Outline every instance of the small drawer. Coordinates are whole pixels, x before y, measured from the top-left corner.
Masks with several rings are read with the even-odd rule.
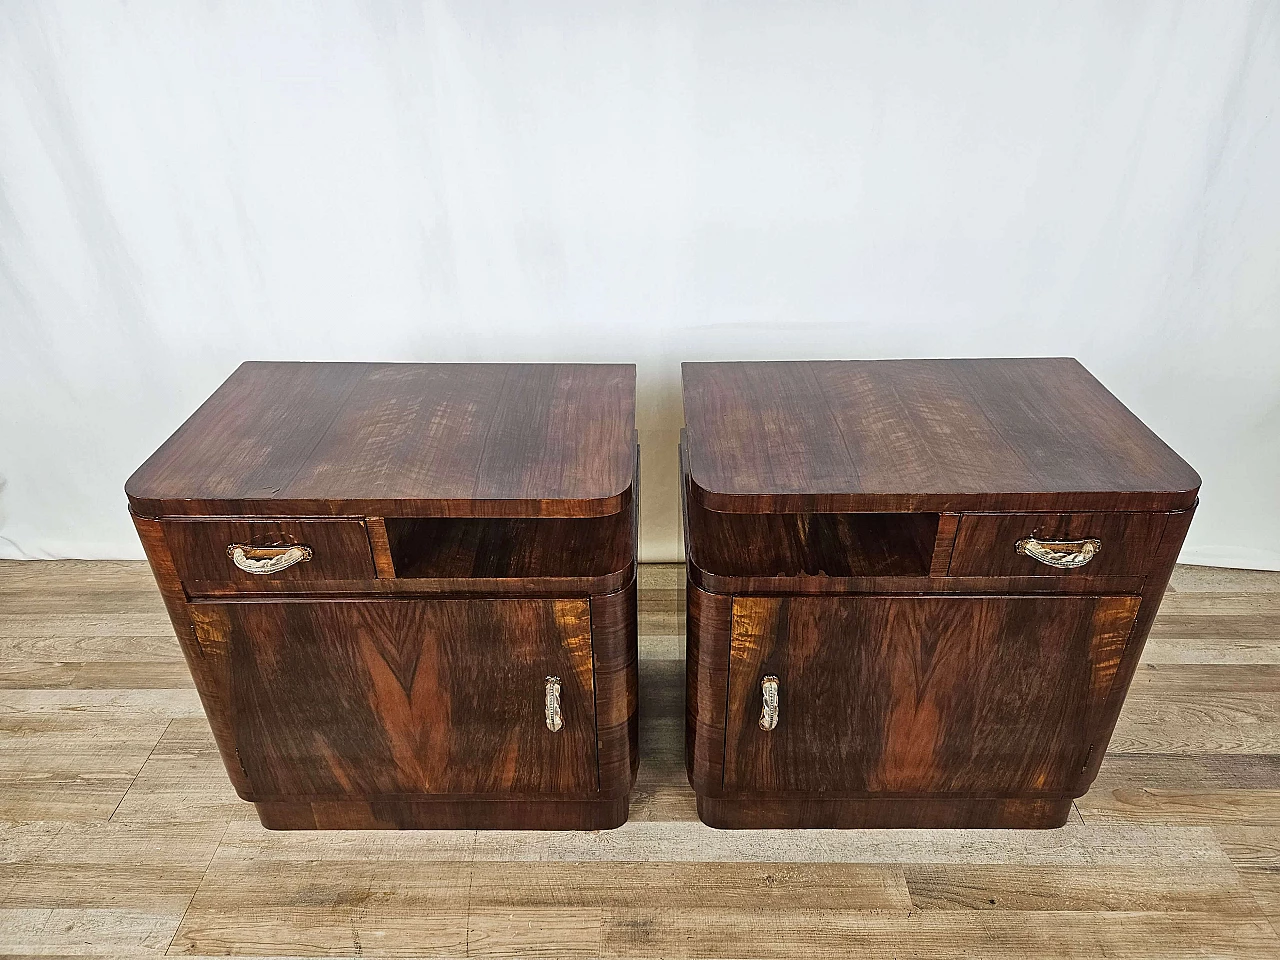
[[[163,528],[178,574],[189,592],[200,592],[199,584],[242,585],[249,589],[268,582],[289,581],[364,580],[376,578],[367,531],[363,520],[269,520],[195,519],[164,521]]]
[[[952,576],[1144,576],[1163,534],[1167,515],[1162,513],[1066,513],[1062,514],[965,514],[960,519],[948,573]]]

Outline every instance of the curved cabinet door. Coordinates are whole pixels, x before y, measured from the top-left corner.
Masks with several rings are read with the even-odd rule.
[[[587,600],[384,600],[267,601],[199,604],[198,630],[206,647],[222,641],[228,653],[229,700],[237,751],[255,800],[290,798],[386,798],[444,794],[456,796],[584,796],[598,791],[597,752],[589,604]],[[556,724],[549,721],[548,681],[559,678]]]
[[[829,791],[834,795],[1065,796],[1076,789],[1101,712],[1139,606],[1138,597],[1042,596],[986,597],[736,597],[733,606],[724,783],[726,792],[776,793]]]

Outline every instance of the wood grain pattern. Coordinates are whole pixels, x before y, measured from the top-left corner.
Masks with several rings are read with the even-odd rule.
[[[627,795],[611,799],[574,800],[552,799],[487,800],[472,798],[463,799],[266,801],[255,804],[263,827],[276,830],[421,830],[610,830],[626,823],[629,803]]]
[[[683,364],[684,406],[690,449],[688,464],[695,500],[708,509],[743,513],[942,512],[997,510],[1105,510],[1170,511],[1193,505],[1201,478],[1077,362],[1070,359],[819,361]]]
[[[621,511],[635,468],[635,366],[599,364],[409,364],[249,362],[242,365],[130,479],[125,487],[135,514],[146,517],[190,515],[525,516],[603,516]]]
[[[1265,744],[1252,732],[1276,721],[1280,676],[1248,673],[1258,665],[1279,664],[1280,574],[1179,567],[1156,620],[1115,737],[1137,739],[1135,723],[1151,717],[1145,752],[1109,751],[1096,784],[1063,829],[1046,831],[718,831],[699,824],[685,777],[681,694],[684,570],[642,565],[639,582],[642,762],[627,824],[608,833],[267,831],[229,786],[214,739],[181,672],[166,690],[156,668],[186,668],[151,575],[142,562],[0,562],[0,667],[14,667],[0,705],[0,952],[6,955],[303,957],[400,955],[730,957],[805,951],[878,957],[1276,957],[1280,942],[1266,918],[1280,924],[1280,736]],[[1189,754],[1207,715],[1215,717],[1214,743]],[[1147,665],[1178,669],[1143,682]],[[69,670],[90,686],[63,686]],[[1233,744],[1250,744],[1248,756],[1227,752]],[[25,670],[38,660],[64,668]]]
[[[690,521],[690,559],[704,573],[720,578],[775,577],[797,578],[924,577],[930,572],[938,523],[937,514],[736,514],[707,511],[686,497]]]
[[[489,600],[385,601],[204,604],[198,634],[228,645],[231,664],[232,724],[253,800],[406,799],[423,795],[594,795],[598,789],[590,611],[586,601]],[[561,677],[564,727],[556,733],[544,723],[544,680],[548,675]]]
[[[1137,598],[1044,597],[828,598],[734,598],[724,779],[727,792],[777,793],[827,791],[835,795],[1010,797],[1064,797],[1074,792],[1089,744],[1085,738],[1104,704],[1138,605]],[[760,730],[761,677],[778,676],[782,716],[775,730]]]
[[[370,517],[365,520],[373,560],[378,579],[394,579],[396,575],[393,559],[391,553],[385,518],[377,517]]]
[[[396,518],[386,521],[389,547],[398,578],[490,579],[577,578],[584,581],[610,579],[611,588],[600,592],[616,592],[633,574],[632,513],[629,502],[623,512],[596,518]]]
[[[690,583],[687,588],[685,757],[689,782],[699,794],[718,795],[723,788],[732,615],[733,597],[706,593]]]
[[[1131,636],[1116,670],[1116,674],[1106,706],[1099,716],[1096,730],[1093,735],[1095,741],[1105,745],[1110,739],[1141,656],[1147,636],[1154,621],[1179,552],[1184,541],[1195,511],[1194,507],[1168,516],[1162,537],[1153,555],[1141,603]],[[1085,783],[1091,783],[1102,763],[1102,750],[1098,749],[1090,759],[1085,772]]]
[[[948,571],[951,576],[1038,576],[1067,577],[1144,576],[1153,562],[1163,534],[1168,514],[1150,513],[1075,513],[1071,514],[966,514],[961,518]],[[1096,539],[1102,543],[1101,551],[1083,566],[1071,569],[1054,568],[1016,551],[1016,543],[1027,536],[1052,541]]]
[[[435,828],[605,829],[625,821],[639,760],[635,584],[639,466],[634,421],[634,367],[624,365],[252,364],[244,364],[127,483],[131,509],[237,795],[258,802],[261,822],[280,829]],[[277,574],[255,575],[238,570],[227,553],[233,543],[255,546],[307,545],[313,556]],[[563,728],[549,730],[543,707],[550,677],[559,677]],[[98,789],[93,803],[130,800]],[[50,679],[70,673],[36,668]]]
[[[721,829],[950,829],[971,828],[994,829],[1047,829],[1060,827],[1067,822],[1072,810],[1071,799],[879,798],[856,797],[826,798],[807,796],[799,799],[758,796],[721,798],[699,795],[697,802],[698,815],[704,824]]]
[[[1199,476],[1074,361],[1061,359],[685,364],[685,429],[680,450],[688,583],[705,615],[689,622],[688,742],[699,813],[718,826],[1054,826],[1068,815],[1062,800],[1083,793],[1100,765],[1195,502]],[[1099,539],[1102,551],[1079,569],[1055,569],[1016,552],[1016,542],[1031,535],[1044,540]],[[713,712],[724,678],[704,654],[732,630],[727,712]],[[775,730],[759,729],[764,677],[779,679],[783,714]],[[722,783],[706,782],[719,746],[723,745]]]
[[[189,595],[203,593],[207,585],[231,585],[239,589],[258,589],[265,583],[295,585],[307,581],[371,579],[376,575],[365,525],[362,520],[303,520],[290,518],[268,520],[202,519],[162,521],[162,527],[177,574]],[[313,550],[311,559],[270,575],[252,574],[237,568],[227,551],[230,545],[263,546],[305,545]]]
[[[591,648],[593,657],[600,794],[605,797],[625,796],[635,783],[640,758],[639,743],[639,693],[637,627],[637,591],[634,579],[628,587],[617,593],[592,597],[590,603]]]
[[[955,544],[955,540],[960,518],[958,514],[944,513],[940,515],[933,553],[931,558],[929,574],[931,578],[942,578],[948,575],[950,563]]]
[[[338,599],[356,596],[377,597],[524,597],[554,599],[572,598],[585,599],[609,587],[614,593],[635,575],[628,569],[597,578],[544,576],[540,577],[481,578],[464,577],[403,579],[373,578],[354,580],[277,581],[270,577],[262,577],[249,584],[228,583],[208,581],[199,582],[193,597],[197,599]]]
[[[708,592],[729,595],[780,595],[918,594],[1031,593],[1088,595],[1142,593],[1146,580],[1141,577],[879,577],[766,576],[730,577],[707,574],[690,561],[688,565],[689,582]]]

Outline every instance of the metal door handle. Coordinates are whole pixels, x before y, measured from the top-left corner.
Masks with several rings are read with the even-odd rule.
[[[765,731],[771,731],[776,728],[779,720],[779,681],[777,677],[772,675],[762,678],[762,710],[758,726]]]
[[[547,676],[545,682],[545,720],[547,728],[554,733],[562,729],[563,725],[560,700],[561,682],[559,677]]]
[[[1041,541],[1034,537],[1028,537],[1017,541],[1015,548],[1018,553],[1031,557],[1040,562],[1053,567],[1067,569],[1081,567],[1094,558],[1102,548],[1101,540],[1089,539],[1069,541]]]
[[[309,561],[314,554],[309,546],[297,545],[273,547],[259,547],[237,544],[230,544],[227,549],[227,553],[232,559],[236,567],[248,573],[258,575],[268,575],[280,572],[301,562]]]

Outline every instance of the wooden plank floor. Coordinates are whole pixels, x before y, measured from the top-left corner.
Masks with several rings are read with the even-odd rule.
[[[682,767],[682,569],[645,567],[641,585],[642,766],[629,824],[604,833],[268,833],[229,786],[148,570],[135,562],[0,563],[0,956],[137,956],[169,953],[200,956],[895,957],[1280,957],[1280,574],[1178,568],[1099,781],[1066,828],[1048,832],[908,831],[717,832],[698,824]]]

